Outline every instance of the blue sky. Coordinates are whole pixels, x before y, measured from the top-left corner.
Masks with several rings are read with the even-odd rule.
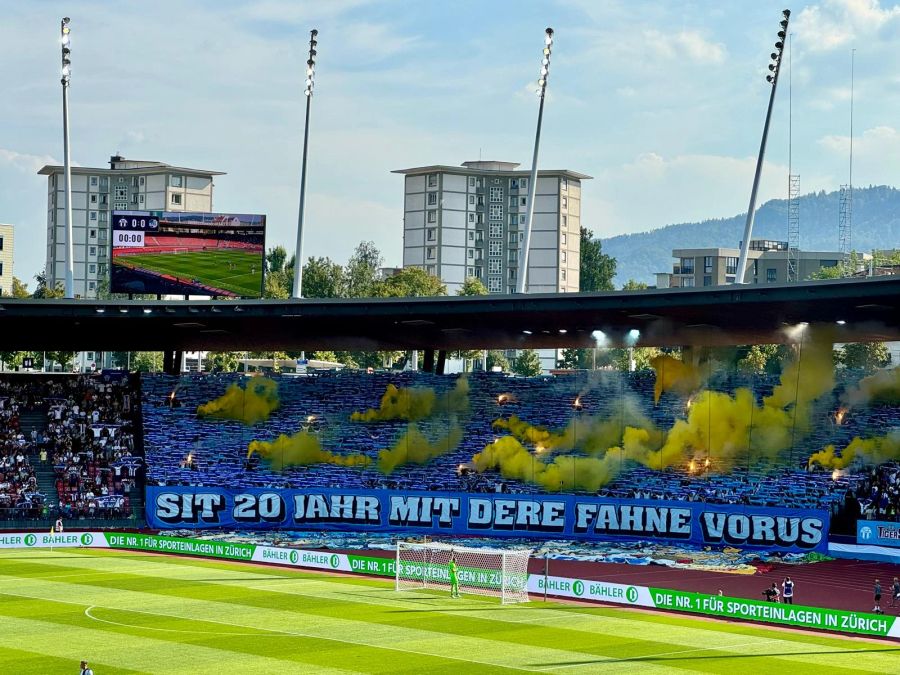
[[[583,222],[599,236],[646,230],[674,222],[732,215],[745,210],[769,91],[764,77],[783,2],[716,2],[584,0],[419,2],[347,0],[314,1],[74,2],[0,0],[0,221],[16,225],[16,275],[29,281],[45,264],[45,178],[34,174],[43,163],[62,161],[58,31],[60,16],[71,15],[73,31],[72,154],[79,165],[104,166],[111,154],[228,172],[216,180],[215,209],[268,214],[269,242],[294,246],[303,115],[303,66],[310,27],[319,28],[319,60],[311,129],[305,255],[328,255],[342,263],[361,239],[375,240],[389,264],[400,264],[402,241],[402,179],[390,170],[432,163],[455,164],[480,157],[529,164],[537,106],[535,90],[543,29],[550,24],[556,31],[540,162],[543,167],[574,169],[596,177],[584,189]],[[854,184],[900,184],[900,5],[888,0],[822,0],[792,7],[793,161],[803,192],[834,189],[848,178],[850,49],[856,48]],[[778,95],[760,201],[787,193],[788,87],[784,77]]]

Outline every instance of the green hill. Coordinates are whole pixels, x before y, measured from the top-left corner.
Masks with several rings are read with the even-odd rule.
[[[747,214],[739,214],[729,218],[708,220],[700,222],[673,224],[648,232],[624,235],[603,239],[603,251],[618,260],[616,283],[617,288],[631,278],[653,285],[656,272],[671,271],[673,259],[670,252],[676,248],[705,247],[739,247]],[[874,248],[900,248],[900,190],[887,186],[871,186],[867,188],[855,188],[853,196],[852,247],[860,251],[870,251]],[[838,250],[839,192],[821,192],[804,195],[800,199],[800,245],[803,250]],[[753,238],[787,240],[787,199],[768,201],[760,207],[755,220]]]

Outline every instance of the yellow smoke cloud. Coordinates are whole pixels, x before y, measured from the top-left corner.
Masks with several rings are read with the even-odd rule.
[[[365,467],[372,463],[372,459],[362,454],[344,455],[338,455],[323,449],[317,436],[305,431],[300,431],[292,435],[281,434],[272,442],[255,440],[251,441],[248,447],[248,459],[254,452],[270,464],[274,470],[281,470],[289,466],[320,464],[328,464],[351,467]]]
[[[840,455],[836,454],[836,449],[834,445],[828,445],[822,450],[811,455],[809,459],[809,466],[819,465],[824,468],[840,470],[846,468],[856,460],[865,465],[877,465],[892,460],[900,459],[900,431],[894,431],[886,435],[865,439],[856,437],[841,451]]]
[[[378,470],[385,474],[390,474],[399,466],[407,464],[423,464],[436,457],[455,451],[462,439],[463,435],[462,428],[454,422],[450,426],[447,433],[432,442],[416,427],[411,427],[391,448],[382,450],[378,454]]]
[[[276,410],[280,404],[277,383],[272,379],[260,377],[255,377],[247,382],[244,389],[238,383],[234,383],[229,386],[223,396],[199,406],[197,410],[198,416],[220,419],[228,419],[237,420],[249,425],[268,419],[272,411]]]
[[[900,402],[900,366],[887,370],[883,370],[860,380],[858,384],[845,392],[844,397],[847,407],[856,407],[873,402]]]
[[[663,392],[670,391],[688,395],[699,389],[702,383],[700,372],[693,366],[666,354],[662,354],[651,358],[650,364],[656,375],[654,387],[654,403],[658,403]]]
[[[555,456],[551,461],[547,461],[531,453],[513,436],[505,436],[486,446],[482,452],[475,455],[472,460],[476,471],[499,470],[503,477],[541,485],[545,490],[554,492],[578,490],[595,491],[612,480],[618,473],[623,463],[621,453],[610,452],[602,457]]]
[[[610,411],[606,416],[591,416],[575,415],[563,430],[553,431],[539,425],[533,425],[513,415],[508,418],[495,420],[492,426],[496,429],[508,430],[513,436],[522,443],[540,447],[545,450],[561,453],[579,450],[592,455],[604,454],[610,448],[620,443],[627,428],[634,427],[645,429],[652,444],[658,447],[662,440],[662,436],[650,419],[645,416],[630,398],[625,398],[619,410]]]
[[[350,421],[371,422],[398,420],[418,421],[434,414],[459,413],[468,411],[469,382],[464,376],[457,379],[454,389],[438,397],[432,388],[399,388],[392,384],[388,384],[377,409],[371,408],[363,412],[356,411],[351,414]]]

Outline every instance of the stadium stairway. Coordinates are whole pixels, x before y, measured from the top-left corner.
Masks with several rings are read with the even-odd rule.
[[[51,458],[48,456],[47,461],[40,461],[40,455],[36,454],[29,459],[34,469],[39,491],[45,495],[48,503],[53,507],[58,503],[58,498],[55,473]],[[38,411],[26,411],[21,414],[19,422],[22,432],[30,439],[32,430],[36,430],[40,433],[46,429],[47,423],[46,411],[36,410]]]

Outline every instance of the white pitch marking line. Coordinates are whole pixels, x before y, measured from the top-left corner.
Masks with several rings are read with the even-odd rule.
[[[101,618],[91,614],[91,609],[101,608],[95,605],[91,605],[84,610],[84,615],[95,621],[112,625],[134,629],[187,634],[199,634],[221,636],[239,636],[268,637],[263,633],[243,633],[221,632],[162,628],[123,623]],[[131,610],[117,610],[114,611],[133,611]]]
[[[349,640],[300,632],[264,628],[211,619],[194,618],[194,620],[256,630],[284,635],[329,641],[347,644],[366,646],[372,648],[419,655],[432,658],[450,660],[489,666],[500,669],[527,672],[542,672],[538,669],[514,666],[452,656],[437,654],[415,650],[370,643],[357,640]],[[28,598],[41,601],[121,611],[121,608],[98,605],[88,605],[82,602],[62,600],[5,591],[0,591],[0,595]],[[129,609],[125,611],[184,620],[192,620],[192,618],[163,613]]]

